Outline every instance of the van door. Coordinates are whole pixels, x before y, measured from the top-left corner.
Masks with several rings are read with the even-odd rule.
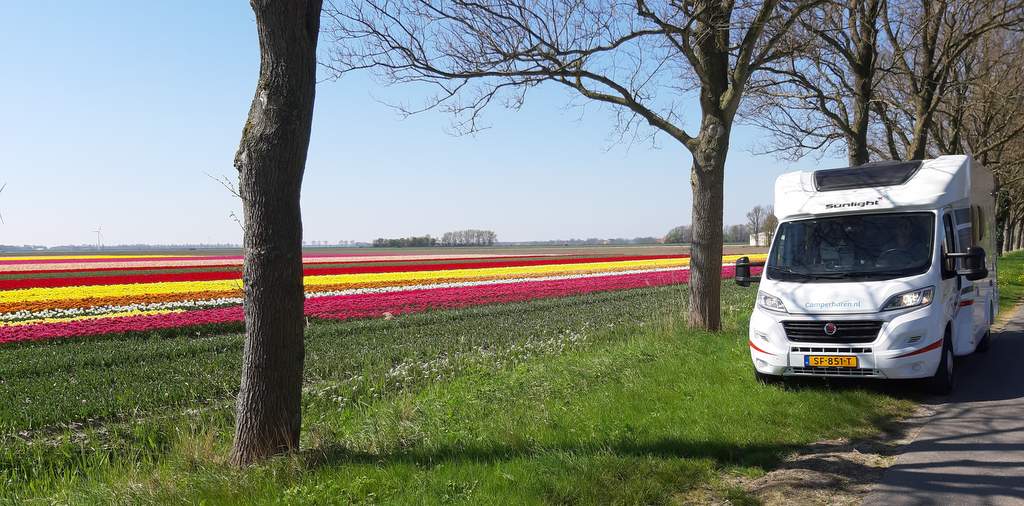
[[[973,284],[965,281],[962,277],[956,274],[958,263],[956,259],[946,259],[943,254],[942,267],[942,285],[941,290],[948,317],[952,322],[954,355],[965,355],[973,352],[975,346],[973,332]],[[951,213],[946,211],[943,216],[943,232],[942,253],[960,252],[956,227]]]
[[[994,268],[989,271],[989,277],[978,281],[971,282],[974,286],[975,300],[973,309],[975,326],[974,332],[978,342],[991,325],[994,314],[993,307],[995,293],[994,282],[996,272]],[[971,240],[971,245],[985,248],[987,254],[986,259],[986,265],[991,265],[994,251],[988,243],[987,233],[991,233],[985,221],[985,214],[981,206],[975,205],[970,208]],[[993,252],[989,253],[990,248]]]

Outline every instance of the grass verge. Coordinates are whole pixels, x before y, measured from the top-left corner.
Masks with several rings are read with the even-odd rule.
[[[999,290],[999,311],[1010,309],[1024,299],[1024,251],[1017,251],[998,258],[998,269],[997,278]]]
[[[744,328],[754,292],[727,285],[723,292],[726,331],[715,335],[690,331],[676,319],[685,300],[685,287],[665,287],[353,322],[315,322],[309,327],[303,452],[240,472],[225,465],[232,427],[231,400],[237,380],[241,339],[237,334],[143,336],[29,344],[0,348],[0,395],[15,401],[25,394],[32,402],[0,407],[5,441],[0,456],[1,496],[10,501],[90,503],[526,503],[665,503],[682,500],[694,488],[728,489],[724,474],[762,474],[794,449],[819,439],[868,435],[911,404],[865,389],[816,387],[788,390],[760,386],[751,375]]]

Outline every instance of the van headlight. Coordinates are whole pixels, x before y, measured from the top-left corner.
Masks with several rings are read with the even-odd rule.
[[[934,291],[934,287],[925,288],[906,292],[892,296],[881,308],[882,311],[913,308],[916,307],[923,307],[929,305],[933,299]]]
[[[781,299],[775,296],[761,292],[758,293],[758,302],[759,306],[770,311],[781,312],[787,312],[787,309]]]

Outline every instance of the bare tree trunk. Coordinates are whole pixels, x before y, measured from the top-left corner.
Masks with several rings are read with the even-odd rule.
[[[848,161],[851,166],[861,165],[869,162],[869,141],[868,136],[871,102],[875,94],[874,85],[877,68],[878,50],[879,17],[882,4],[881,0],[870,0],[862,4],[851,4],[851,21],[855,21],[849,29],[857,31],[853,39],[856,43],[857,58],[850,67],[854,74],[853,118],[850,128],[852,134],[848,136]]]
[[[1017,231],[1019,223],[1015,220],[1011,222],[1009,244],[1009,251],[1016,251],[1018,248],[1018,235]]]
[[[1013,252],[1016,248],[1015,243],[1016,233],[1015,235],[1016,223],[1014,220],[1010,219],[1007,221],[1006,230],[1007,238],[1005,243],[1005,247],[1007,252]]]
[[[1001,178],[997,175],[995,179],[995,187],[994,191],[995,199],[995,224],[997,233],[996,240],[997,256],[1002,256],[1006,248],[1005,233],[1007,222],[1006,200],[1002,188]],[[988,154],[984,152],[978,160],[985,166],[988,162]]]
[[[928,135],[931,125],[933,116],[930,112],[922,111],[922,108],[930,107],[931,99],[919,100],[918,110],[913,129],[912,136],[912,141],[907,150],[905,160],[921,160],[926,158],[928,142]]]
[[[1010,221],[1010,239],[1008,243],[1010,251],[1016,251],[1021,247],[1017,244],[1020,243],[1020,235],[1017,230],[1020,226],[1020,222],[1015,218]]]
[[[997,252],[998,256],[1002,256],[1005,251],[1006,251],[1007,245],[1006,239],[1007,235],[1007,224],[1005,220],[1001,220],[997,225],[997,230],[999,230],[999,233],[997,237]]]
[[[1024,246],[1024,220],[1019,218],[1015,221],[1014,236],[1014,251],[1019,250]]]
[[[858,75],[855,79],[854,114],[852,128],[852,134],[847,138],[848,148],[848,162],[851,167],[869,163],[868,134],[870,101],[871,97],[871,81]]]
[[[1004,232],[1005,236],[1004,243],[1004,248],[1007,252],[1011,252],[1015,249],[1014,238],[1014,233],[1013,231],[1016,225],[1016,224],[1013,220],[1008,218],[1005,223],[1004,228],[1005,226]]]
[[[691,170],[692,202],[692,234],[689,289],[690,297],[689,322],[691,326],[716,331],[721,327],[721,278],[723,235],[724,167],[729,145],[731,125],[728,120],[705,114],[697,147],[693,152],[693,165]]]
[[[316,78],[316,49],[322,0],[296,0],[290,1],[250,0],[256,20],[261,56],[259,79],[234,164],[238,170],[245,223],[244,241],[245,253],[243,273],[246,332],[232,462],[241,467],[278,453],[298,448],[301,425],[301,393],[304,358],[303,273],[302,269],[300,193],[311,130]]]

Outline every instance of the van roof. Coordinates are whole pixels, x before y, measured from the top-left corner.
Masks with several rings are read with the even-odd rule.
[[[938,209],[957,201],[969,198],[971,157],[963,155],[952,155],[928,160],[879,162],[853,167],[812,171],[800,171],[783,174],[775,182],[775,214],[780,220],[827,214],[896,209],[907,210]]]

